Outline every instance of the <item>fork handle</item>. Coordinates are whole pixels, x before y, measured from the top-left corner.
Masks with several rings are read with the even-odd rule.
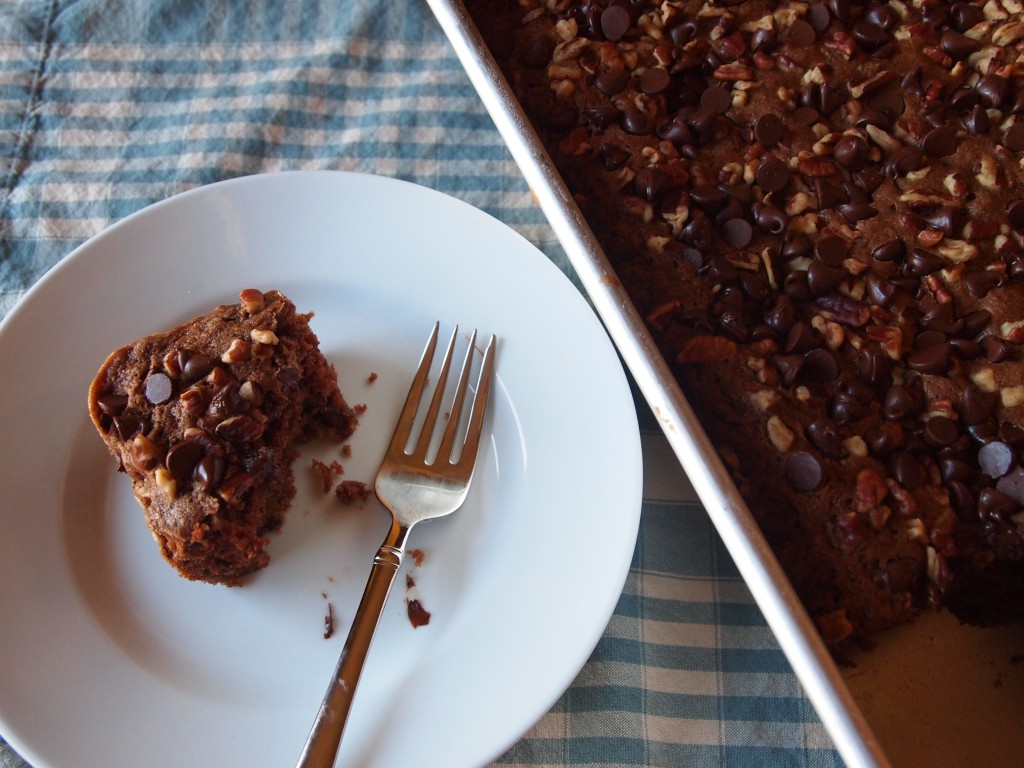
[[[376,554],[366,586],[333,676],[298,762],[295,768],[331,768],[334,763],[359,679],[374,633],[398,571],[404,558],[406,542],[410,528],[393,522],[383,543]]]

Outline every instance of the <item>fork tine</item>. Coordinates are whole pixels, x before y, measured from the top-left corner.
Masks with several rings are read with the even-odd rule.
[[[424,389],[434,355],[438,338],[439,322],[436,322],[429,337],[401,413],[389,447],[389,452],[398,451],[404,454]]]
[[[426,456],[435,428],[448,377],[455,344],[458,332],[458,326],[456,325],[449,341],[431,400],[415,447],[410,456],[424,461]]]
[[[465,470],[467,462],[471,469],[476,461],[480,441],[483,429],[483,423],[493,378],[493,371],[495,363],[495,349],[496,337],[492,334],[485,350],[472,407],[468,429],[461,455],[456,465]]]
[[[452,452],[462,413],[475,346],[477,332],[474,330],[469,341],[448,421],[437,455],[438,460],[443,458],[451,462]]]

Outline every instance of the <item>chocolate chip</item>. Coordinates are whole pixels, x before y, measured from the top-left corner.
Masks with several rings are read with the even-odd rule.
[[[226,470],[226,462],[223,457],[215,455],[207,455],[198,462],[194,469],[193,479],[197,487],[208,493],[212,493],[223,478]]]
[[[669,35],[672,41],[679,45],[685,45],[693,38],[697,31],[697,27],[693,20],[684,17],[669,28]]]
[[[954,421],[944,416],[932,416],[925,424],[923,431],[923,435],[926,441],[934,447],[939,447],[951,445],[956,441],[959,436],[959,431]]]
[[[936,331],[946,334],[955,334],[960,332],[965,324],[963,320],[956,317],[955,306],[951,303],[943,303],[930,310],[921,318],[920,326],[928,330]]]
[[[949,493],[950,502],[952,507],[960,516],[967,517],[973,516],[976,512],[976,500],[970,488],[963,482],[953,480],[947,483],[946,487]]]
[[[777,191],[781,191],[790,180],[790,167],[776,158],[767,158],[758,168],[757,176],[758,184],[768,193],[777,193]]]
[[[882,307],[888,306],[898,291],[896,287],[890,282],[882,278],[875,274],[871,273],[866,276],[865,281],[866,294],[865,298],[876,305]]]
[[[1004,476],[997,482],[996,487],[997,491],[1012,499],[1019,505],[1024,505],[1024,468],[1018,466],[1013,469]]]
[[[883,404],[883,414],[887,420],[898,421],[913,415],[918,411],[916,400],[906,387],[901,385],[894,385],[887,390]]]
[[[792,259],[797,257],[810,255],[812,251],[812,244],[810,240],[805,234],[797,232],[787,232],[783,242],[782,252],[781,254],[784,259]]]
[[[906,254],[906,249],[904,241],[900,239],[893,239],[883,243],[874,249],[871,254],[874,259],[885,262],[896,262],[902,260]]]
[[[948,341],[953,352],[962,360],[973,360],[981,355],[981,348],[979,343],[967,339],[955,338]]]
[[[926,156],[934,158],[944,157],[953,154],[957,147],[956,126],[948,125],[943,126],[934,128],[925,135],[921,142],[921,148]]]
[[[809,22],[802,19],[797,19],[790,27],[788,35],[789,40],[796,46],[800,48],[806,48],[814,44],[817,34],[814,28]]]
[[[876,24],[869,21],[856,22],[851,31],[852,37],[862,46],[869,51],[875,50],[890,41],[886,30]]]
[[[140,416],[130,411],[126,411],[112,418],[113,425],[119,437],[122,441],[126,441],[138,431],[142,429],[143,422]]]
[[[862,380],[871,385],[876,386],[890,383],[890,363],[887,355],[879,350],[871,347],[863,347],[858,353],[856,361],[857,370]]]
[[[779,333],[787,333],[792,326],[796,319],[796,313],[795,308],[791,299],[783,294],[781,294],[776,298],[775,302],[765,315],[765,322],[775,331]]]
[[[817,449],[829,458],[837,460],[841,459],[847,454],[842,445],[841,437],[835,424],[823,419],[819,419],[809,424],[806,430],[808,437]]]
[[[807,22],[811,25],[815,32],[820,33],[825,31],[831,21],[831,15],[826,5],[820,2],[811,5],[808,9],[805,15]]]
[[[690,189],[690,195],[691,201],[697,205],[701,210],[710,215],[720,210],[725,203],[728,195],[722,190],[717,187],[707,186],[700,186]]]
[[[943,268],[946,264],[945,260],[940,256],[930,252],[922,248],[913,248],[906,259],[906,267],[908,274],[919,277],[928,275]]]
[[[856,170],[862,167],[868,156],[869,148],[867,143],[862,137],[854,135],[843,135],[836,143],[833,148],[833,155],[836,161],[845,168],[852,170]]]
[[[1003,278],[999,273],[993,270],[981,269],[968,271],[963,277],[964,283],[969,293],[978,298],[983,298],[992,290],[1000,285]]]
[[[822,296],[832,292],[845,282],[849,275],[845,270],[837,267],[831,267],[819,261],[814,261],[807,267],[807,276],[808,286],[812,294],[816,296]]]
[[[205,455],[205,451],[199,443],[189,440],[185,440],[174,445],[169,449],[165,460],[166,467],[179,483],[185,483],[190,479],[196,466]]]
[[[802,321],[797,321],[790,329],[783,347],[786,352],[795,353],[804,353],[820,345],[820,339],[810,325]]]
[[[607,96],[612,96],[616,95],[625,89],[629,81],[629,75],[624,69],[608,69],[598,73],[594,80],[595,87]]]
[[[941,49],[955,61],[963,60],[978,50],[980,46],[977,42],[954,30],[948,29],[942,33],[939,41]]]
[[[978,424],[968,426],[966,431],[973,441],[981,446],[991,442],[998,440],[998,431],[992,419],[988,419]]]
[[[838,363],[834,354],[826,348],[819,348],[810,350],[804,354],[804,362],[801,372],[801,381],[816,383],[825,383],[833,381],[838,377],[839,371]]]
[[[799,380],[800,372],[804,363],[804,359],[803,355],[795,354],[785,354],[783,355],[776,355],[772,358],[772,362],[781,379],[786,386],[794,386]]]
[[[982,350],[987,360],[992,363],[998,363],[1003,362],[1012,356],[1012,348],[1009,342],[1004,339],[991,335],[987,335],[981,340]]]
[[[619,145],[611,144],[603,144],[598,151],[598,155],[604,168],[609,171],[616,170],[622,167],[630,159],[630,153]]]
[[[1012,151],[1016,152],[1020,152],[1024,151],[1024,122],[1016,122],[1006,130],[1003,139],[1003,144]]]
[[[914,172],[921,167],[923,160],[923,153],[919,149],[908,144],[893,151],[886,160],[883,166],[884,171],[887,176],[894,178]]]
[[[783,121],[777,116],[771,113],[766,113],[757,120],[754,127],[754,134],[757,141],[765,147],[769,147],[777,143],[783,136],[785,128]]]
[[[974,89],[982,105],[986,108],[999,109],[1007,97],[1009,90],[1009,85],[1006,79],[997,74],[992,73],[982,76],[975,85]]]
[[[837,235],[827,235],[817,241],[814,246],[814,254],[815,258],[824,264],[831,267],[837,267],[841,265],[846,257],[848,252],[848,246],[845,240],[841,237]]]
[[[967,462],[954,458],[944,458],[939,461],[940,474],[944,483],[957,482],[970,483],[974,482],[975,471]]]
[[[778,235],[786,231],[789,221],[789,216],[783,210],[771,205],[761,204],[755,204],[754,209],[755,222],[760,229],[773,234]]]
[[[155,406],[166,402],[170,399],[173,392],[173,386],[169,377],[165,374],[161,372],[152,372],[146,380],[145,391],[146,400]]]
[[[181,370],[181,377],[184,382],[189,383],[196,381],[204,377],[212,371],[218,361],[204,354],[187,352],[179,352],[179,366]],[[180,359],[184,357],[183,361]]]
[[[646,69],[640,79],[640,89],[645,93],[653,95],[662,93],[668,89],[672,82],[671,77],[668,71],[661,67],[651,67]]]
[[[854,395],[846,393],[841,393],[836,395],[833,399],[830,412],[833,419],[838,425],[845,425],[860,420],[864,414],[864,409],[862,404]]]
[[[785,463],[785,476],[790,485],[797,491],[808,492],[817,489],[822,483],[824,476],[823,469],[818,459],[809,453],[800,451],[787,455]]]
[[[954,2],[951,8],[951,22],[955,29],[961,32],[966,32],[972,27],[984,21],[985,17],[984,11],[981,7],[968,2]]]
[[[948,343],[935,344],[912,352],[907,358],[907,365],[912,369],[920,373],[934,375],[945,373],[951,364],[951,350]]]
[[[728,220],[723,224],[721,232],[723,238],[732,248],[739,249],[743,248],[749,244],[753,235],[753,229],[750,223],[744,219],[740,218],[733,218]]]
[[[961,393],[959,404],[959,416],[966,425],[977,425],[986,420],[993,412],[995,405],[991,396],[983,392],[973,385],[967,385]]]
[[[1001,422],[999,428],[998,433],[1001,440],[1015,446],[1024,444],[1024,427],[1012,422]]]
[[[783,285],[783,290],[786,295],[795,301],[807,301],[813,298],[814,294],[811,291],[808,284],[808,277],[806,271],[797,269],[786,275]]]
[[[969,111],[980,102],[978,91],[968,85],[964,84],[955,88],[948,97],[946,102],[949,107],[960,112]]]
[[[627,9],[619,5],[610,5],[601,12],[600,21],[601,30],[605,38],[610,41],[619,41],[628,31],[631,25],[630,15]]]
[[[670,141],[677,146],[681,146],[691,144],[695,139],[691,130],[684,120],[677,117],[670,121],[663,122],[656,130],[655,133],[659,138]]]
[[[978,136],[987,134],[991,128],[991,121],[986,111],[979,105],[973,107],[969,115],[963,119],[964,127],[971,135]]]
[[[978,460],[981,470],[991,478],[999,478],[1005,475],[1015,465],[1016,457],[1011,446],[999,441],[992,441],[982,446],[978,452]]]
[[[897,446],[893,436],[887,432],[876,428],[870,428],[864,433],[864,438],[871,452],[875,457],[883,459],[891,455]]]
[[[732,94],[730,89],[716,85],[709,87],[701,94],[700,105],[704,108],[715,114],[723,114],[727,112],[732,105]]]
[[[988,310],[982,309],[977,309],[963,316],[964,326],[962,330],[963,335],[968,338],[972,338],[978,336],[985,328],[991,320],[991,314]]]
[[[634,178],[634,190],[639,197],[652,202],[659,200],[669,186],[668,178],[665,172],[658,168],[649,166],[641,169]]]
[[[121,414],[127,406],[128,402],[128,396],[111,393],[106,393],[96,397],[96,403],[102,414],[109,416],[115,416]]]
[[[1024,199],[1017,199],[1008,202],[1005,208],[1008,218],[1012,226],[1019,232],[1024,230]]]
[[[923,481],[923,473],[920,462],[910,451],[902,451],[893,455],[890,461],[890,469],[895,480],[908,491],[912,491],[918,488]]]
[[[1012,498],[993,488],[984,488],[979,492],[977,505],[979,516],[983,519],[992,519],[1001,520],[1015,513],[1017,505]]]
[[[900,83],[901,88],[911,94],[917,96],[921,96],[924,94],[923,77],[923,73],[920,67],[917,67],[908,72],[901,78]]]
[[[647,115],[632,104],[627,104],[623,110],[621,121],[621,126],[624,131],[633,135],[645,135],[651,132],[650,120]]]
[[[891,86],[879,90],[869,95],[867,103],[871,109],[885,116],[889,123],[893,122],[903,114],[906,108],[906,101],[899,89]]]
[[[851,203],[837,206],[837,208],[850,225],[854,225],[858,222],[872,218],[878,214],[878,210],[872,206],[866,203]]]
[[[924,330],[915,335],[913,342],[913,348],[917,350],[938,344],[946,343],[947,339],[946,334],[940,331],[934,330]]]
[[[621,114],[621,110],[612,104],[604,104],[585,109],[580,113],[584,123],[599,132],[605,131],[610,127],[616,124]]]

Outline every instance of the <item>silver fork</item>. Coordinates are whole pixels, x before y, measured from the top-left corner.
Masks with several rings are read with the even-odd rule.
[[[413,526],[422,521],[451,514],[463,504],[473,477],[493,373],[496,338],[492,335],[485,350],[463,442],[457,445],[462,411],[466,396],[477,332],[473,330],[436,458],[431,459],[432,438],[440,422],[439,415],[458,332],[457,326],[451,337],[421,431],[411,452],[407,452],[437,344],[439,324],[434,325],[375,483],[376,496],[392,514],[391,527],[377,553],[364,592],[334,673],[296,768],[329,768],[333,766],[364,662],[392,584],[404,558],[407,539]]]

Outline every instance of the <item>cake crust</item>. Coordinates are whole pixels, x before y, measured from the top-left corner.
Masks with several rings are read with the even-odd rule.
[[[295,492],[292,468],[298,444],[316,435],[342,441],[353,433],[358,419],[338,388],[336,371],[323,355],[307,314],[298,313],[293,303],[280,292],[245,289],[236,304],[226,304],[170,330],[146,336],[109,354],[88,389],[89,416],[130,482],[164,558],[186,579],[237,585],[242,577],[268,565],[267,534],[279,527]]]

